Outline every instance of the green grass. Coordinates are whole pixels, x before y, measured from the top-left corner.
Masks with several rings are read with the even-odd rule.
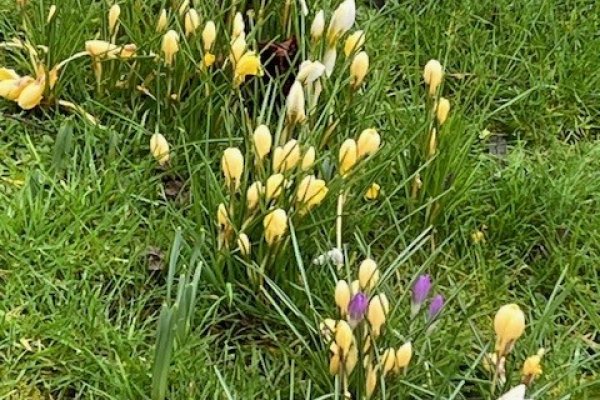
[[[389,398],[426,399],[490,399],[490,378],[481,367],[481,357],[493,347],[493,315],[501,305],[515,301],[524,309],[529,327],[509,358],[509,384],[518,384],[521,361],[545,347],[544,374],[527,393],[537,399],[597,399],[600,395],[600,316],[599,252],[600,146],[597,142],[600,101],[594,93],[600,77],[596,70],[598,6],[592,1],[501,1],[491,2],[391,2],[380,11],[360,5],[357,25],[366,30],[371,66],[366,93],[348,100],[344,77],[325,89],[324,98],[344,99],[327,107],[340,121],[333,140],[319,152],[319,161],[335,165],[338,143],[372,125],[381,132],[385,145],[354,179],[345,209],[344,238],[350,258],[348,277],[354,277],[359,260],[371,253],[386,276],[382,285],[395,309],[383,346],[396,346],[411,338],[416,352],[407,375],[386,380]],[[0,398],[150,399],[156,334],[161,306],[168,299],[168,263],[176,230],[181,227],[183,240],[174,278],[202,263],[202,275],[190,334],[175,346],[169,377],[169,399],[220,398],[320,399],[341,396],[328,372],[328,349],[317,333],[319,320],[334,316],[335,266],[312,266],[312,259],[335,245],[335,194],[343,183],[325,166],[317,171],[331,182],[331,194],[315,212],[293,224],[286,248],[273,260],[263,290],[246,278],[246,270],[257,266],[234,253],[216,251],[215,207],[228,196],[218,169],[222,150],[231,144],[243,146],[250,130],[245,116],[270,122],[272,129],[283,122],[278,108],[259,100],[279,102],[278,85],[270,86],[275,95],[257,97],[267,86],[254,80],[239,97],[229,86],[227,72],[217,71],[197,83],[188,62],[198,50],[185,43],[173,78],[186,98],[180,103],[147,100],[132,88],[114,88],[115,77],[128,74],[142,80],[154,67],[141,61],[137,71],[129,63],[108,62],[103,89],[96,89],[89,59],[73,61],[59,80],[56,96],[77,102],[102,123],[96,127],[54,105],[23,113],[12,103],[0,103]],[[59,9],[54,29],[35,23],[31,34],[36,42],[51,45],[50,64],[76,52],[104,25],[105,5],[68,0]],[[443,91],[452,103],[451,119],[443,129],[439,156],[424,167],[423,151],[427,133],[421,70],[428,58],[442,59],[448,73]],[[409,286],[420,272],[430,273],[448,301],[434,335],[425,336],[421,322],[409,321]],[[124,1],[122,41],[157,50],[160,36],[154,33],[154,18],[161,2]],[[156,130],[166,134],[173,147],[173,164],[167,172],[156,167],[148,152],[148,139]],[[11,2],[0,2],[0,31],[9,39],[21,21]],[[330,122],[323,116],[303,130],[306,143],[322,139]],[[27,72],[27,58],[1,50],[0,64]],[[366,202],[361,196],[373,180],[383,187],[378,202]],[[506,156],[489,155],[488,146],[500,136],[508,141]],[[30,3],[32,19],[43,22],[49,1]],[[420,167],[425,186],[416,200],[410,197],[414,175]],[[165,195],[165,183],[176,180],[184,185],[177,199]],[[150,272],[149,248],[162,255],[162,271]],[[229,11],[204,3],[199,9],[218,20]],[[152,92],[166,96],[164,80],[150,83]],[[265,41],[274,29],[271,25],[252,34]],[[474,244],[470,235],[478,229],[485,233],[485,242]],[[362,387],[356,370],[352,384]]]

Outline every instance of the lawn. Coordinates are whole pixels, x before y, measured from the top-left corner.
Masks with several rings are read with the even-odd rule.
[[[600,399],[600,107],[598,62],[600,6],[593,0],[386,1],[384,7],[356,0],[356,20],[347,33],[333,34],[326,28],[341,0],[308,1],[308,15],[304,17],[300,1],[194,1],[181,7],[180,1],[122,0],[116,26],[109,16],[112,3],[77,0],[15,2],[0,0],[0,66],[32,77],[26,85],[40,83],[43,96],[29,108],[20,100],[0,99],[0,399],[347,399],[496,399],[525,380],[528,399]],[[525,316],[525,330],[499,349],[498,309],[514,302]],[[338,59],[330,76],[324,73],[312,83],[296,81],[302,60],[326,60],[335,45]],[[344,288],[356,279],[369,304],[367,314],[352,318],[357,290]],[[430,59],[439,60],[444,70],[443,83],[430,94],[432,75],[423,70]],[[273,144],[262,157],[253,135],[261,123],[272,133]],[[543,348],[542,374],[522,374],[524,361]],[[391,369],[386,354],[411,342],[412,354],[408,366],[400,366],[400,350]],[[311,26],[319,8],[326,12],[324,37],[311,38]],[[178,50],[170,64],[164,39],[168,28],[178,33]],[[345,39],[358,29],[365,30],[365,43],[344,54]],[[422,302],[416,298],[425,274],[433,283]],[[210,19],[216,23],[216,41],[207,46],[206,25]],[[436,116],[442,96],[450,101],[449,118]],[[86,47],[89,40],[102,40],[113,55]],[[368,57],[368,72],[361,82],[359,60],[362,49]],[[162,136],[169,142],[168,160],[155,149]],[[364,278],[364,259],[376,261],[377,271]],[[326,318],[338,320],[329,339],[322,328]],[[391,306],[378,314],[375,306],[384,293]],[[432,312],[434,295],[444,296],[440,312]],[[162,8],[167,10],[166,28],[157,27]],[[230,57],[230,51],[243,41],[241,57]],[[52,85],[52,67],[66,59]],[[263,184],[252,204],[252,182]],[[489,362],[490,354],[505,356],[505,362]],[[135,55],[126,57],[127,44],[135,44]],[[377,335],[378,318],[386,321]]]

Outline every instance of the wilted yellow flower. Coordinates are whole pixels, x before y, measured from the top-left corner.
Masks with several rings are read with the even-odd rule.
[[[46,22],[49,23],[50,23],[53,18],[55,14],[57,9],[56,4],[55,6],[54,4],[50,6]]]
[[[346,39],[344,47],[344,54],[348,57],[353,53],[359,50],[364,45],[365,41],[365,35],[364,31],[360,30],[353,33]]]
[[[234,66],[241,58],[244,54],[246,50],[246,42],[244,36],[239,36],[231,42],[230,55],[230,60]]]
[[[21,78],[0,80],[0,97],[13,101],[17,101],[22,91],[30,84],[35,80],[32,77],[26,76]]]
[[[235,70],[235,74],[234,81],[237,86],[244,82],[246,76],[261,76],[263,72],[259,56],[258,57],[254,51],[248,51],[242,55],[240,59],[237,60]]]
[[[494,322],[494,327],[497,338],[496,343],[496,351],[501,355],[509,353],[515,341],[524,333],[525,327],[525,315],[518,305],[514,304],[509,304],[501,307],[496,314]]]
[[[220,203],[217,210],[217,220],[220,228],[224,230],[228,229],[231,227],[231,223],[230,219],[229,214],[225,205],[226,204]]]
[[[343,142],[340,148],[339,155],[340,172],[342,176],[346,176],[351,169],[353,168],[357,161],[358,156],[357,145],[356,141],[352,139],[348,139]]]
[[[354,25],[356,14],[355,0],[344,0],[334,12],[328,28],[327,37],[329,45],[333,45],[337,40],[340,37],[348,31]]]
[[[319,10],[316,14],[311,26],[310,32],[312,39],[316,41],[320,39],[323,34],[325,26],[325,15],[323,10]]]
[[[269,129],[266,125],[259,125],[255,130],[253,134],[253,140],[255,151],[256,157],[260,160],[264,159],[270,152],[272,143],[272,136]]]
[[[438,102],[436,113],[436,116],[439,124],[442,125],[446,121],[450,111],[450,104],[449,100],[443,97],[441,97]]]
[[[432,158],[435,154],[437,150],[438,141],[437,140],[437,130],[434,128],[432,128],[430,133],[428,147],[428,156]]]
[[[362,83],[367,74],[369,67],[369,58],[366,52],[360,51],[354,58],[350,66],[350,81],[351,85],[355,88],[359,87]]]
[[[286,100],[287,108],[286,110],[288,119],[291,123],[301,123],[305,120],[306,116],[305,111],[305,100],[304,91],[302,85],[299,81],[295,81],[290,90]]]
[[[241,152],[238,148],[232,147],[224,151],[221,162],[222,171],[225,178],[226,186],[232,187],[236,190],[240,187],[241,179],[244,169],[244,158]]]
[[[310,146],[305,153],[303,157],[301,165],[301,169],[302,171],[306,171],[310,169],[314,164],[316,156],[316,152],[314,146]]]
[[[285,183],[285,179],[282,173],[278,173],[273,175],[272,175],[267,179],[265,187],[265,199],[267,203],[281,195],[283,191]]]
[[[540,349],[536,355],[530,356],[526,359],[523,365],[522,372],[523,379],[524,383],[529,384],[531,383],[531,381],[541,376],[543,371],[541,365],[541,361],[545,351],[544,349]]]
[[[165,59],[165,65],[172,65],[175,55],[179,50],[179,35],[175,30],[170,30],[163,36],[162,45],[162,51],[164,55]]]
[[[429,85],[429,94],[433,96],[436,92],[443,79],[443,68],[439,61],[433,59],[428,61],[424,68],[423,76],[426,84]]]
[[[296,167],[300,160],[301,155],[300,151],[300,147],[298,143],[295,139],[291,139],[282,147],[280,146],[276,147],[273,152],[273,170],[278,173],[283,173],[291,170]]]
[[[109,10],[108,17],[108,21],[109,35],[114,35],[112,34],[116,32],[117,24],[118,24],[121,11],[120,7],[118,4],[114,4]]]
[[[202,39],[205,52],[209,52],[211,49],[216,39],[216,24],[211,20],[206,23],[206,24],[203,30],[202,35]]]
[[[336,61],[337,57],[337,51],[335,47],[331,47],[326,50],[326,51],[323,57],[323,61],[322,62],[325,67],[325,71],[327,76],[331,76],[332,73],[335,66]]]
[[[30,83],[23,89],[19,95],[17,100],[18,104],[21,108],[25,110],[29,110],[39,105],[42,99],[45,88],[45,81],[43,77],[35,80]]]
[[[346,281],[342,279],[337,281],[334,294],[335,302],[338,307],[339,307],[341,316],[344,317],[348,314],[348,306],[350,302],[352,296],[349,285]]]
[[[14,79],[18,79],[21,77],[12,69],[4,68],[0,68],[0,82],[6,80]]]
[[[165,31],[167,27],[168,23],[168,18],[166,9],[162,9],[157,20],[156,31],[156,32],[161,33]]]
[[[372,365],[373,364],[369,364],[367,367],[366,378],[366,392],[367,398],[370,398],[373,394],[376,388],[378,380],[377,369],[377,367]]]
[[[275,244],[285,233],[287,229],[287,215],[285,211],[279,208],[274,210],[267,214],[263,221],[265,239],[268,244],[271,245]]]
[[[243,256],[247,256],[250,255],[251,251],[251,245],[250,241],[248,237],[245,233],[240,233],[237,242],[240,252]]]
[[[232,37],[234,39],[240,36],[245,36],[245,25],[242,14],[238,11],[235,15],[233,22]]]
[[[351,327],[345,320],[339,320],[336,326],[335,333],[335,341],[341,351],[344,355],[348,353],[353,343],[354,339]]]
[[[259,203],[260,197],[263,192],[263,186],[261,182],[257,181],[251,184],[248,188],[246,198],[247,202],[247,206],[249,210],[253,210]]]
[[[215,55],[208,52],[206,54],[205,52],[203,59],[203,63],[207,68],[213,65],[216,59]]]
[[[380,191],[380,185],[376,183],[372,183],[370,187],[367,190],[365,194],[365,198],[368,200],[375,200],[379,197]]]
[[[371,336],[376,337],[380,336],[381,328],[386,321],[387,315],[389,311],[389,303],[385,294],[379,294],[370,299],[369,306],[367,312],[367,319],[371,326]]]
[[[357,141],[357,154],[359,158],[366,157],[372,155],[378,151],[381,141],[380,135],[378,133],[375,129],[370,128],[362,131]]]
[[[396,351],[396,362],[395,366],[396,372],[407,368],[411,360],[412,356],[412,345],[410,341],[399,347]]]
[[[150,151],[152,155],[159,164],[159,165],[163,166],[169,162],[170,158],[170,150],[169,143],[163,135],[159,133],[152,134],[150,141]]]
[[[200,18],[197,11],[191,7],[185,15],[184,20],[185,34],[186,38],[192,35],[196,32],[200,25]]]
[[[304,177],[298,186],[297,193],[297,201],[301,203],[304,208],[302,210],[309,210],[322,202],[328,192],[328,189],[324,180],[316,179],[314,175],[310,175],[305,177]]]
[[[360,265],[358,275],[360,288],[364,290],[365,289],[372,290],[377,284],[379,280],[379,272],[378,267],[375,261],[367,257]]]

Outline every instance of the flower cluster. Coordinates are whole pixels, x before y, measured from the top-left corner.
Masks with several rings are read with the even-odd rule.
[[[337,281],[334,293],[334,299],[340,315],[340,320],[327,319],[322,322],[320,328],[322,334],[329,346],[330,354],[330,373],[340,377],[346,397],[350,399],[349,379],[359,361],[363,363],[365,375],[363,378],[366,398],[371,397],[377,388],[377,384],[389,374],[395,374],[406,371],[413,355],[412,341],[408,340],[398,347],[381,348],[378,344],[385,341],[384,329],[390,318],[390,304],[385,292],[375,293],[380,283],[380,272],[376,262],[372,259],[368,258],[360,263],[357,279],[349,283],[342,279]],[[431,287],[431,281],[427,276],[427,284],[420,278],[415,287],[413,301],[423,302],[427,296]],[[429,323],[433,322],[440,312],[443,305],[443,298],[439,295],[432,300],[429,315]]]
[[[506,358],[513,349],[517,341],[524,333],[526,325],[525,315],[521,309],[517,304],[509,304],[501,307],[496,314],[494,321],[494,328],[496,335],[495,352],[486,355],[483,360],[483,366],[485,370],[493,374],[492,386],[492,392],[495,388],[496,383],[505,384],[507,379],[506,374]],[[501,400],[508,399],[524,399],[526,388],[532,384],[534,380],[542,374],[541,363],[545,350],[541,349],[534,355],[530,356],[524,361],[521,372],[522,378],[522,383],[512,389],[500,398]]]

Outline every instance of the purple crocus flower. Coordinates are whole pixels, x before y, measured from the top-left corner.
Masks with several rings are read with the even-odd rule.
[[[413,292],[412,297],[414,304],[422,304],[427,297],[431,288],[432,284],[430,275],[426,274],[427,275],[422,275],[418,277],[413,287]]]
[[[351,298],[348,308],[348,313],[350,320],[355,322],[359,322],[363,319],[369,303],[369,300],[366,294],[362,292],[359,292]]]
[[[429,309],[428,315],[429,321],[433,321],[438,315],[441,311],[444,305],[444,299],[443,295],[439,294],[435,296],[434,296],[430,304]]]

